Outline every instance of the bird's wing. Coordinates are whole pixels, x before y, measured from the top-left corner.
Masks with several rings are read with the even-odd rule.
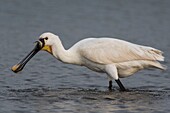
[[[125,62],[135,60],[156,60],[163,61],[164,59],[164,58],[161,51],[151,47],[143,46],[142,46],[128,42],[122,40],[105,38],[100,38],[102,39],[94,39],[81,44],[79,51],[82,57],[93,62],[103,64],[107,64]]]

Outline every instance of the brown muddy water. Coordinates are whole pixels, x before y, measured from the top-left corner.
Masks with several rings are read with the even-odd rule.
[[[37,40],[39,35],[44,32],[49,31],[59,35],[66,48],[68,48],[81,39],[88,37],[103,37],[101,36],[115,37],[135,43],[154,47],[164,51],[165,59],[164,65],[170,66],[170,1],[166,0],[132,0],[130,1],[110,0],[31,0],[1,0],[0,3],[0,59],[0,113],[114,113],[129,113],[133,112],[152,113],[165,113],[170,111],[170,72],[169,67],[166,71],[154,70],[143,70],[128,78],[121,79],[122,82],[128,90],[127,92],[120,92],[116,83],[113,81],[113,91],[108,91],[107,88],[108,83],[106,75],[90,71],[88,68],[61,63],[45,52],[40,52],[30,61],[22,72],[18,74],[13,73],[10,68],[24,57],[34,46],[33,42]]]

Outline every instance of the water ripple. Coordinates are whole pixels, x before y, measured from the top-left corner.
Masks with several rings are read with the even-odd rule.
[[[96,89],[89,89],[69,88],[60,88],[56,89],[48,88],[38,88],[18,89],[10,89],[6,92],[8,96],[8,100],[11,100],[16,101],[20,103],[27,101],[27,105],[28,104],[32,105],[33,104],[38,107],[39,105],[37,104],[41,104],[41,107],[50,108],[52,107],[54,110],[54,106],[63,110],[67,109],[67,108],[69,104],[69,107],[72,112],[76,109],[73,107],[78,105],[78,108],[80,108],[85,111],[87,111],[87,108],[93,108],[93,107],[97,110],[105,108],[105,112],[112,111],[126,110],[131,111],[136,111],[140,112],[141,109],[145,108],[145,110],[147,110],[151,108],[147,106],[152,106],[153,111],[158,111],[160,102],[161,101],[165,102],[167,97],[168,99],[170,95],[170,89],[156,90],[148,90],[147,87],[142,87],[138,88],[132,88],[125,92],[120,92],[119,90],[107,91],[109,90],[103,91]],[[60,103],[62,103],[62,107]],[[85,106],[84,108],[81,106]],[[104,104],[105,106],[102,105]]]

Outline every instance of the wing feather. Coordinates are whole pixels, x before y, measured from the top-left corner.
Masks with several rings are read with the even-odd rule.
[[[84,58],[93,62],[101,64],[107,64],[125,62],[135,60],[156,60],[163,61],[164,59],[164,57],[162,55],[162,51],[156,49],[151,47],[143,46],[135,44],[125,41],[117,39],[109,38],[101,38],[97,39],[92,39],[84,41],[80,44],[78,45],[82,45],[79,48],[79,52],[83,58]],[[86,43],[83,43],[84,42]]]

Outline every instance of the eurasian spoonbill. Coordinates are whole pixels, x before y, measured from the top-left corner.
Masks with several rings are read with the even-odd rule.
[[[122,91],[125,91],[125,88],[121,82],[119,78],[122,78],[127,77],[142,69],[152,67],[164,70],[166,69],[164,65],[162,65],[157,61],[164,61],[164,57],[162,55],[163,52],[157,49],[151,47],[138,45],[125,41],[113,38],[90,38],[84,39],[78,42],[69,49],[65,50],[59,37],[58,36],[51,33],[43,33],[39,38],[35,47],[22,61],[12,67],[12,71],[16,73],[22,70],[26,64],[38,51],[43,50],[48,52],[56,58],[62,62],[72,64],[83,66],[84,66],[94,71],[99,72],[106,73],[108,77],[109,83],[109,89],[112,89],[112,80],[114,79],[117,83]]]

